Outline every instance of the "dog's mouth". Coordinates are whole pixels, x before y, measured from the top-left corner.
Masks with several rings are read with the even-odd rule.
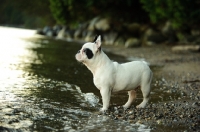
[[[77,53],[75,56],[76,60],[79,62],[83,62],[82,58],[80,54],[81,53]]]
[[[83,63],[85,61],[81,60],[77,60],[78,62]]]

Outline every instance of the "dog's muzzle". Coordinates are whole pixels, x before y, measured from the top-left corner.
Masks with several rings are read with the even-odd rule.
[[[75,56],[76,60],[80,62],[82,62],[81,58],[80,49]]]

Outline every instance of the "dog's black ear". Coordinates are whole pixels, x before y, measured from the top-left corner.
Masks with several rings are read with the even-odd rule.
[[[96,35],[93,41],[95,43],[99,35]]]

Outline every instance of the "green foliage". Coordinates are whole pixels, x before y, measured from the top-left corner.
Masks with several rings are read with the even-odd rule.
[[[81,0],[77,1],[73,0],[49,0],[50,2],[50,8],[53,15],[58,24],[69,24],[78,21],[82,21],[86,19],[91,17],[92,13],[88,12],[90,11],[90,6],[94,5],[93,4],[93,0]]]
[[[104,16],[111,17],[117,24],[119,21],[124,22],[131,22],[148,23],[150,19],[150,21],[154,23],[159,23],[168,20],[170,20],[175,28],[182,28],[186,25],[199,25],[200,21],[200,0],[137,0],[98,0],[100,1],[92,0],[31,0],[19,0],[15,1],[11,0],[1,0],[0,9],[0,24],[11,24],[24,25],[29,28],[40,27],[46,25],[54,25],[56,20],[56,24],[78,25],[79,23],[87,21],[97,16]]]
[[[50,0],[50,8],[52,13],[53,11],[53,15],[55,19],[56,19],[58,23],[65,24],[69,17],[69,12],[67,11],[68,9],[67,4],[65,0],[60,0],[54,1],[56,0]]]
[[[186,25],[196,24],[200,22],[200,14],[199,16],[200,10],[200,2],[197,0],[155,0],[151,1],[147,0],[139,0],[143,3],[143,7],[149,14],[149,16],[152,22],[155,23],[162,21],[170,20],[175,28],[180,28]]]
[[[11,0],[1,0],[0,9],[0,24],[3,25],[21,26],[27,28],[31,28],[42,27],[46,25],[51,25],[55,23],[55,21],[54,21],[49,8],[49,0],[32,0],[34,1],[26,0],[19,0],[15,1]]]
[[[50,0],[50,8],[53,15],[57,22],[57,23],[62,24],[80,23],[81,22],[86,21],[100,15],[103,16],[108,16],[113,18],[117,18],[118,20],[129,21],[140,21],[145,19],[143,18],[147,18],[147,14],[146,13],[141,7],[141,3],[137,0],[102,0],[98,1],[94,0]]]

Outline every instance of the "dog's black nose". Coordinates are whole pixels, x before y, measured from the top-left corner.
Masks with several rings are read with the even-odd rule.
[[[76,53],[80,53],[80,49],[79,51]]]

